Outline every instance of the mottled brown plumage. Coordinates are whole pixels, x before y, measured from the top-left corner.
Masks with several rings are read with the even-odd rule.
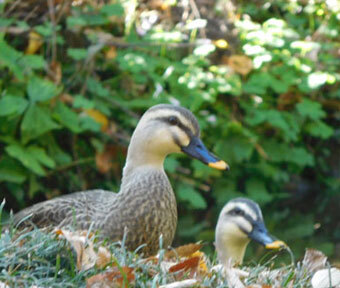
[[[159,248],[159,236],[163,236],[163,248],[171,245],[175,233],[177,222],[177,208],[175,196],[163,167],[163,163],[166,156],[171,153],[181,152],[183,148],[187,149],[194,138],[196,142],[199,136],[199,127],[195,118],[190,111],[185,108],[162,104],[152,107],[143,115],[134,132],[128,150],[126,164],[124,168],[120,193],[114,193],[109,191],[97,190],[78,192],[39,203],[23,210],[15,215],[14,219],[17,224],[24,218],[30,215],[29,219],[19,225],[25,226],[33,223],[40,227],[51,225],[61,227],[73,225],[80,229],[87,229],[92,225],[93,230],[98,230],[103,237],[116,241],[121,240],[126,232],[126,239],[125,246],[132,251],[144,243],[143,252],[147,255],[155,254]],[[206,154],[202,156],[190,155],[206,163],[218,161],[214,156]],[[201,152],[206,147],[198,145]],[[206,149],[203,153],[209,153]]]

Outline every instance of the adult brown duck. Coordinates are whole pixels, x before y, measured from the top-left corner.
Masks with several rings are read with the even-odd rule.
[[[101,190],[94,190],[78,192],[39,203],[25,209],[14,215],[14,222],[20,226],[35,225],[39,227],[51,226],[62,227],[73,225],[80,229],[92,229],[99,232],[102,237],[116,241],[120,241],[126,232],[125,246],[132,251],[144,244],[146,244],[142,250],[146,256],[154,254],[159,250],[159,239],[162,234],[164,248],[172,244],[177,224],[177,206],[175,196],[163,166],[163,162],[168,154],[183,152],[190,156],[199,160],[213,168],[224,170],[228,169],[228,165],[224,161],[220,160],[207,150],[199,137],[200,131],[197,120],[190,111],[182,107],[165,104],[161,104],[152,107],[146,111],[140,120],[132,136],[128,151],[119,193]]]

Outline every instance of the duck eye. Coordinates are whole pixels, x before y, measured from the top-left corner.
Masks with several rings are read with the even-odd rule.
[[[244,211],[238,208],[235,208],[233,212],[234,215],[243,216],[244,216]]]
[[[168,118],[168,122],[172,125],[177,125],[178,124],[178,120],[177,117],[173,116],[171,116]]]

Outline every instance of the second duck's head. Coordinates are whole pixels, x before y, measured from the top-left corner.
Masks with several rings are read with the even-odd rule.
[[[152,107],[146,111],[140,120],[133,134],[130,144],[128,154],[128,160],[134,161],[135,165],[148,164],[162,166],[166,156],[171,153],[179,153],[183,152],[190,156],[199,160],[213,168],[224,170],[229,168],[227,164],[209,152],[203,143],[200,139],[200,131],[198,123],[194,115],[188,110],[182,107],[168,104],[161,104]]]
[[[265,226],[261,210],[257,203],[247,198],[235,198],[226,204],[220,213],[215,233],[215,244],[219,261],[223,263],[230,261],[235,264],[241,264],[243,260],[244,254],[247,246],[250,241],[253,240],[263,245],[268,249],[276,249],[285,246],[284,242],[274,239],[268,232]]]

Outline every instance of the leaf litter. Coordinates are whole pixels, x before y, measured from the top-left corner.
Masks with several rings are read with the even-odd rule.
[[[65,229],[55,229],[53,235],[56,242],[55,247],[64,247],[69,245],[74,251],[76,260],[73,278],[82,274],[85,279],[87,288],[105,287],[134,287],[143,284],[149,287],[173,288],[198,287],[222,287],[245,288],[267,288],[284,287],[291,288],[306,287],[315,288],[340,287],[340,270],[330,266],[325,255],[320,251],[313,249],[307,249],[305,256],[302,261],[274,269],[272,267],[275,257],[269,260],[265,265],[233,267],[229,264],[224,265],[213,263],[201,250],[203,243],[193,243],[166,251],[161,249],[159,254],[148,258],[141,258],[138,254],[124,250],[124,243],[114,243],[110,245],[104,242],[97,241],[95,234],[87,231],[69,231]],[[22,234],[9,240],[7,233],[0,240],[17,242],[12,248],[17,247],[24,248],[29,238]],[[6,279],[12,279],[10,273],[15,280],[16,271],[22,264],[11,268],[0,267],[7,270],[8,275]],[[8,281],[0,275],[0,284],[7,285],[14,282]],[[35,233],[46,234],[47,232],[37,232],[38,228],[28,232],[29,236]],[[63,269],[59,267],[54,275],[61,273]],[[63,252],[59,251],[51,257],[57,257]],[[40,242],[41,247],[50,247]],[[10,253],[5,252],[5,257],[9,257]],[[63,240],[64,244],[57,245]]]

